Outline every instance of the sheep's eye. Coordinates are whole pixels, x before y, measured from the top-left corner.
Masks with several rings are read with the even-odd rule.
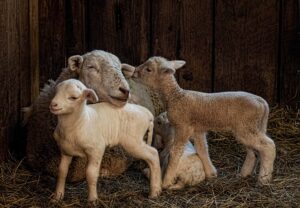
[[[161,123],[162,122],[158,121],[158,125],[161,125]]]
[[[150,70],[147,66],[146,70],[147,72],[151,72],[151,68]]]
[[[88,65],[87,68],[91,69],[96,68],[94,66],[90,65]]]
[[[72,96],[67,99],[74,101],[78,99],[78,97]]]

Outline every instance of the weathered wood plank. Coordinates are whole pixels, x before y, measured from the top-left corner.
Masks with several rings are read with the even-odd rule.
[[[88,50],[98,49],[102,49],[115,54],[119,54],[119,50],[117,38],[119,30],[119,26],[117,22],[118,9],[117,6],[117,0],[105,0],[101,1],[93,0],[89,0],[88,3],[88,29],[87,33],[88,37]]]
[[[17,130],[20,119],[20,108],[23,104],[25,105],[29,104],[30,96],[30,81],[28,84],[28,79],[30,75],[29,70],[28,37],[29,32],[28,29],[28,1],[9,0],[0,2],[1,11],[0,24],[1,31],[0,38],[1,64],[0,75],[1,86],[0,97],[1,101],[0,108],[0,162],[7,158],[10,143],[14,148],[19,150],[22,145],[18,146],[14,141],[21,141]]]
[[[39,56],[39,18],[38,11],[39,5],[38,0],[30,0],[29,3],[29,15],[30,35],[30,65],[31,71],[30,75],[31,85],[31,101],[33,102],[38,95],[39,93],[40,80],[39,73],[40,75]]]
[[[179,31],[180,23],[179,25],[180,13],[180,6],[181,8],[180,2],[172,0],[168,0],[162,1],[154,0],[156,1],[152,1],[152,8],[151,15],[152,27],[151,47],[152,45],[151,55],[162,56],[171,59],[176,59],[178,55],[179,45]]]
[[[213,3],[209,0],[205,0],[201,1],[182,1],[180,12],[180,26],[179,39],[180,43],[179,58],[185,60],[187,63],[185,68],[178,71],[179,76],[179,84],[184,88],[201,91],[210,92],[212,83],[212,46],[213,34],[212,9]]]
[[[87,2],[84,0],[66,0],[66,43],[67,57],[77,54],[82,54],[86,52],[86,10]]]
[[[283,1],[282,8],[282,13],[281,48],[281,64],[282,76],[281,85],[280,102],[286,104],[291,105],[299,108],[300,104],[300,11],[296,11],[300,8],[300,2],[296,0],[292,0],[288,1]]]
[[[150,21],[150,0],[142,0],[138,1],[132,0],[121,0],[118,4],[119,12],[118,16],[119,28],[118,34],[119,52],[119,57],[121,61],[136,65],[147,59],[149,55]]]
[[[278,59],[278,38],[279,34],[278,27],[279,1],[275,0],[266,1],[256,0],[249,1],[221,0],[216,2],[216,23],[215,21],[216,40],[215,85],[216,91],[233,90],[245,90],[259,95],[265,98],[270,102],[276,101],[276,79]]]
[[[44,0],[39,2],[39,55],[40,59],[39,63],[40,67],[40,87],[42,87],[47,80],[51,78],[54,79],[58,76],[62,69],[65,65],[66,53],[65,28],[65,0]]]

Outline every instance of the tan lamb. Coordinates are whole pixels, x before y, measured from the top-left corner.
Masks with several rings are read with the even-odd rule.
[[[149,166],[151,174],[149,198],[157,197],[161,191],[161,173],[158,153],[156,149],[145,143],[143,139],[145,134],[148,132],[148,144],[152,142],[153,123],[154,119],[152,113],[144,107],[134,104],[128,103],[121,107],[116,107],[110,103],[104,102],[95,104],[87,105],[87,99],[92,103],[98,102],[98,98],[94,90],[86,88],[84,84],[78,80],[74,79],[70,79],[64,81],[57,85],[55,95],[49,107],[51,112],[58,116],[58,123],[54,132],[54,137],[61,151],[61,159],[58,170],[58,177],[54,200],[62,200],[64,196],[65,183],[69,167],[74,156],[83,157],[87,158],[86,174],[86,178],[88,185],[88,200],[94,204],[98,200],[97,189],[97,182],[101,163],[106,147],[120,145],[132,156],[146,161]]]
[[[206,143],[206,132],[210,130],[219,131],[228,131],[232,132],[236,139],[246,147],[247,155],[244,163],[241,169],[241,176],[245,177],[252,174],[256,160],[255,151],[257,151],[260,157],[260,165],[258,181],[262,184],[267,184],[271,181],[276,151],[274,142],[266,134],[269,111],[268,103],[261,97],[245,92],[233,92],[207,93],[185,90],[179,86],[174,76],[176,70],[185,65],[185,61],[176,60],[170,61],[161,57],[152,57],[144,63],[137,67],[133,76],[134,80],[144,84],[154,90],[161,93],[171,125],[175,127],[175,140],[170,152],[169,162],[163,182],[163,189],[171,186],[174,182],[177,167],[185,146],[190,137],[194,138],[196,150],[203,164],[205,173],[207,178],[216,176],[217,172],[210,159]]]

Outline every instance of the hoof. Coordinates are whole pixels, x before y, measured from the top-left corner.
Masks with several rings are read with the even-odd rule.
[[[261,186],[270,185],[272,178],[270,175],[265,175],[267,176],[259,176],[258,180],[258,184]]]
[[[97,199],[95,200],[89,200],[88,203],[88,207],[97,207],[99,204],[99,200]]]
[[[153,199],[158,197],[161,193],[161,189],[157,189],[159,190],[151,191],[148,197],[149,199]]]

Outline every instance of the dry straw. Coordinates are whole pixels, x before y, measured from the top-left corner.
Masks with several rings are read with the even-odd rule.
[[[245,156],[245,151],[243,147],[235,142],[228,134],[219,133],[209,134],[209,142],[211,157],[219,172],[219,177],[214,180],[204,182],[194,187],[189,187],[179,191],[164,191],[160,198],[153,200],[147,199],[148,187],[148,182],[136,167],[139,165],[132,166],[124,175],[115,178],[105,179],[100,179],[99,183],[99,190],[100,196],[99,207],[300,207],[300,110],[296,111],[286,108],[274,107],[271,112],[268,132],[275,142],[277,146],[277,156],[275,164],[274,179],[272,185],[263,187],[259,187],[256,182],[256,172],[252,178],[241,179],[236,176],[240,169]],[[0,166],[0,207],[86,207],[87,190],[85,182],[67,185],[66,198],[62,203],[57,205],[49,204],[49,200],[54,189],[55,181],[53,178],[33,173],[28,170],[24,161],[18,161],[12,160]]]

